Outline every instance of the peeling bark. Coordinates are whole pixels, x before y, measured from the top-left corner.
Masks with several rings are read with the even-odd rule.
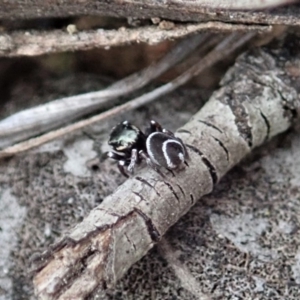
[[[24,0],[12,1],[2,1],[0,3],[1,7],[0,18],[5,19],[21,19],[47,17],[62,17],[84,15],[100,15],[120,17],[132,17],[149,19],[153,17],[157,17],[181,21],[196,21],[200,22],[211,21],[218,21],[253,24],[279,24],[294,25],[299,24],[299,17],[300,5],[292,5],[285,7],[276,8],[271,11],[264,10],[258,11],[247,11],[244,9],[259,9],[269,7],[273,7],[279,4],[287,4],[291,1],[253,1],[245,3],[245,1],[185,1],[181,0],[158,1],[154,0],[148,1],[131,0],[121,1],[99,1],[95,0],[87,1],[83,1],[79,0],[75,1],[69,0],[61,1],[55,0],[49,5],[48,1],[38,0],[22,1]],[[234,11],[231,9],[241,9],[241,11]]]
[[[49,251],[35,260],[36,270],[34,281],[36,295],[43,299],[83,299],[93,292],[98,286],[111,287],[129,268],[134,263],[144,256],[172,225],[192,207],[196,200],[212,191],[214,185],[235,165],[255,148],[276,135],[288,129],[299,114],[299,67],[300,55],[299,41],[293,37],[276,50],[268,49],[258,49],[242,55],[237,61],[234,67],[229,70],[221,82],[221,88],[215,92],[207,103],[188,123],[178,130],[176,135],[186,143],[191,160],[189,166],[172,177],[168,174],[164,179],[153,171],[146,168],[120,186],[114,193],[106,198],[101,205],[97,207],[78,225]]]

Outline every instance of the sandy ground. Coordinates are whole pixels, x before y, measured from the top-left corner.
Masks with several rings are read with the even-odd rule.
[[[130,269],[126,276],[119,282],[114,290],[100,291],[93,299],[204,299],[205,295],[213,299],[300,299],[300,226],[300,140],[299,131],[295,128],[263,146],[230,172],[218,185],[212,194],[198,201],[194,208],[170,229],[164,241]],[[108,148],[106,143],[111,127],[120,120],[128,119],[143,127],[146,120],[156,119],[169,129],[173,130],[185,123],[203,104],[203,92],[192,89],[182,89],[153,104],[105,123],[94,126],[76,134],[47,144],[38,149],[0,162],[0,299],[34,299],[30,271],[30,258],[34,253],[43,251],[67,230],[83,218],[124,180],[117,171],[116,166],[109,161],[98,159]]]

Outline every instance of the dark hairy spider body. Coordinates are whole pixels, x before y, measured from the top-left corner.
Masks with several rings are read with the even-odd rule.
[[[129,177],[129,174],[133,174],[135,165],[140,163],[143,159],[148,165],[160,174],[164,176],[159,170],[158,167],[163,167],[173,173],[172,170],[179,168],[181,165],[186,164],[189,157],[187,150],[182,140],[176,137],[172,132],[162,128],[160,124],[152,120],[145,133],[138,128],[127,121],[125,121],[117,125],[112,129],[108,143],[114,150],[107,153],[108,157],[118,161],[118,167],[120,171],[124,176]]]

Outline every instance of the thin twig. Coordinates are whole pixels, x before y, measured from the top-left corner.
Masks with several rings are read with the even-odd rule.
[[[18,56],[34,56],[60,52],[84,50],[99,48],[104,48],[124,45],[135,42],[144,42],[148,44],[156,44],[165,40],[178,39],[188,35],[205,31],[212,31],[222,33],[227,33],[239,31],[248,31],[265,32],[271,29],[269,26],[259,25],[253,25],[233,24],[218,22],[203,22],[198,24],[173,24],[173,28],[167,30],[160,26],[146,26],[138,28],[128,28],[122,27],[118,30],[107,30],[101,29],[86,31],[81,31],[77,32],[75,27],[75,32],[71,34],[65,30],[39,31],[15,31],[8,33],[0,34],[0,56],[7,56],[11,57]]]
[[[190,22],[223,21],[224,23],[247,24],[268,24],[291,25],[299,25],[300,21],[299,16],[299,6],[295,5],[291,8],[289,6],[270,10],[270,9],[262,10],[262,7],[273,7],[280,4],[283,5],[292,2],[288,0],[220,0],[216,1],[208,0],[179,0],[165,1],[149,0],[145,1],[131,0],[115,0],[105,1],[93,0],[78,2],[73,0],[55,1],[49,5],[48,1],[37,0],[17,1],[7,1],[2,0],[1,5],[0,16],[1,20],[10,19],[18,19],[61,17],[66,17],[86,15],[124,17],[135,17],[141,19],[149,19],[155,16],[161,18],[180,21]],[[250,12],[245,10],[250,8]]]
[[[189,37],[185,39],[175,46],[172,50],[156,63],[115,83],[103,90],[64,98],[55,100],[43,105],[40,105],[33,108],[27,109],[8,117],[0,122],[0,146],[4,147],[39,134],[51,129],[56,128],[103,107],[105,105],[113,106],[114,100],[118,97],[126,95],[144,86],[179,62],[190,53],[196,49],[201,44],[205,44],[209,34],[202,34]]]
[[[168,241],[164,236],[160,241],[157,248],[162,257],[168,262],[168,266],[171,267],[176,276],[181,282],[182,287],[183,287],[198,299],[201,300],[213,300],[210,296],[204,294],[201,290],[201,286],[186,265],[183,264],[178,258],[180,254],[179,251],[175,251]]]
[[[120,114],[137,108],[150,102],[165,94],[169,93],[185,83],[202,71],[228,55],[247,42],[256,34],[254,33],[249,33],[241,37],[241,34],[234,33],[227,37],[202,59],[196,64],[174,80],[148,93],[134,99],[122,105],[118,106],[103,113],[101,113],[88,119],[80,121],[62,128],[50,132],[36,138],[34,138],[7,148],[0,151],[0,158],[2,157],[11,156],[21,152],[26,151],[67,134],[71,133],[77,130]]]
[[[271,8],[282,5],[285,5],[291,3],[296,2],[296,0],[267,0],[263,1],[259,0],[223,0],[219,1],[211,0],[185,0],[182,4],[186,5],[190,5],[191,7],[196,6],[211,8],[222,9],[227,9],[236,10],[240,9],[245,10],[249,10]]]

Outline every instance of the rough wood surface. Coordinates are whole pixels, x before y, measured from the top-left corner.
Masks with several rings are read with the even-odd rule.
[[[181,1],[177,0],[163,1],[158,1],[154,0],[148,1],[131,0],[121,1],[99,1],[95,0],[87,1],[83,1],[79,0],[75,1],[69,0],[61,1],[55,0],[49,5],[48,1],[38,0],[34,0],[26,1],[22,0],[14,1],[7,1],[1,0],[0,3],[1,8],[0,13],[0,19],[7,19],[39,18],[44,17],[62,17],[84,15],[107,15],[119,17],[125,17],[148,18],[157,17],[181,21],[198,21],[202,22],[209,21],[219,21],[239,23],[268,24],[285,24],[294,25],[299,24],[299,17],[300,5],[291,5],[284,7],[276,8],[270,11],[266,10],[256,11],[236,11],[228,10],[228,8],[237,8],[241,9],[246,8],[243,1],[207,1],[208,5],[202,5],[200,1]],[[254,4],[262,1],[251,1],[249,8],[256,9],[260,7]],[[279,3],[273,0],[273,5],[267,4],[268,7],[273,6]],[[282,1],[282,4],[290,2]],[[236,6],[237,2],[240,5]]]
[[[198,24],[175,24],[170,22],[173,27],[167,30],[158,26],[146,26],[138,28],[128,28],[122,27],[118,30],[107,30],[101,29],[88,31],[69,33],[63,30],[41,31],[18,31],[4,34],[0,34],[0,56],[12,57],[17,56],[33,56],[68,51],[88,50],[98,48],[107,48],[115,46],[119,46],[131,43],[139,43],[143,42],[151,45],[159,43],[166,40],[178,39],[182,37],[201,32],[217,32],[224,33],[240,31],[244,32],[251,31],[255,31],[259,33],[269,32],[272,26],[233,24],[228,24],[220,22],[209,22]]]
[[[122,185],[113,194],[109,196],[78,225],[49,251],[37,260],[37,271],[34,281],[36,294],[43,299],[82,299],[93,293],[98,286],[110,287],[127,271],[130,266],[146,254],[161,238],[172,225],[192,207],[199,198],[212,191],[214,185],[235,165],[255,148],[279,133],[288,129],[299,114],[299,87],[298,83],[299,72],[296,66],[300,58],[299,43],[291,39],[279,50],[261,49],[250,52],[240,57],[234,67],[227,73],[222,82],[222,87],[214,93],[208,103],[185,125],[177,131],[177,135],[182,138],[187,145],[191,158],[190,167],[180,171],[172,178],[169,174],[165,179],[149,169],[144,169]]]

